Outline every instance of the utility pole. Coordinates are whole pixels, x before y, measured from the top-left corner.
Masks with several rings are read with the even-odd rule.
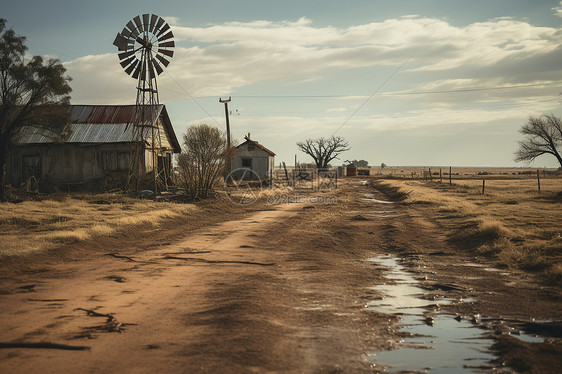
[[[231,102],[231,98],[230,95],[228,99],[225,99],[219,98],[219,102],[225,104],[226,127],[227,135],[227,149],[230,149],[231,144],[230,135],[229,113],[228,108],[228,103]]]

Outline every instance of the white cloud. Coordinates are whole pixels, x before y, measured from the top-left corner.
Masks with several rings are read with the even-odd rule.
[[[249,130],[266,144],[281,142],[292,145],[295,139],[325,135],[327,131],[334,131],[349,119],[338,134],[364,134],[370,136],[379,131],[420,128],[441,125],[493,124],[498,121],[509,121],[519,125],[530,114],[560,108],[559,87],[548,84],[561,78],[562,69],[559,64],[562,47],[562,28],[539,27],[514,19],[498,19],[457,27],[443,20],[410,16],[400,18],[343,28],[317,27],[308,19],[278,22],[269,21],[233,22],[196,28],[182,26],[179,19],[167,17],[177,37],[175,54],[169,67],[158,79],[160,100],[167,103],[196,97],[229,95],[244,87],[270,84],[269,94],[274,94],[277,87],[327,78],[336,81],[339,73],[353,68],[395,69],[409,57],[413,57],[396,78],[401,80],[402,89],[384,93],[392,86],[386,87],[350,119],[352,113],[366,100],[366,96],[342,98],[331,106],[317,109],[318,117],[291,115],[261,117],[249,112],[233,119],[233,128]],[[115,53],[86,56],[66,63],[69,75],[73,77],[73,104],[102,103],[129,104],[134,102],[136,85],[134,80],[123,72]],[[545,86],[512,88],[458,93],[424,94],[425,91],[452,91],[466,88],[503,87],[522,85],[529,83],[544,84]],[[341,82],[342,86],[354,87],[357,82]],[[195,115],[174,122],[182,125]],[[385,74],[380,74],[378,84],[384,80]],[[177,128],[178,135],[186,129]]]
[[[560,1],[559,6],[555,7],[552,8],[553,11],[555,16],[560,17],[562,18],[562,1]]]
[[[269,81],[286,84],[321,79],[328,69],[341,69],[387,65],[397,66],[413,55],[404,72],[452,72],[468,81],[496,69],[496,77],[486,77],[498,81],[513,79],[507,71],[502,73],[501,64],[518,62],[522,65],[532,58],[547,58],[557,51],[562,43],[562,28],[538,27],[522,21],[504,18],[457,27],[438,19],[408,16],[344,28],[314,26],[311,20],[302,18],[295,22],[287,21],[277,22],[269,21],[233,22],[196,28],[181,26],[180,20],[170,17],[177,40],[174,58],[167,72],[194,96],[224,94],[243,86]],[[72,77],[75,95],[86,100],[102,100],[107,103],[108,92],[112,99],[126,93],[121,102],[130,96],[125,73],[117,74],[120,68],[114,55],[107,54],[80,58],[66,64]],[[161,88],[168,87],[175,91],[183,91],[164,73],[159,81]],[[171,91],[163,94],[167,100],[185,99],[185,94],[178,95]],[[536,67],[530,65],[517,68],[532,71]],[[185,43],[197,46],[186,48]]]

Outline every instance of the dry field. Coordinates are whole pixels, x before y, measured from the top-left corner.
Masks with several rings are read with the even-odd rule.
[[[118,195],[49,196],[48,200],[1,204],[0,305],[0,372],[21,373],[66,372],[180,372],[287,372],[344,372],[371,373],[396,362],[382,358],[386,350],[410,347],[400,317],[411,306],[402,302],[402,295],[389,295],[391,269],[373,262],[372,258],[394,258],[413,278],[403,290],[410,295],[413,285],[422,292],[416,297],[424,308],[415,315],[423,326],[447,320],[464,331],[468,323],[473,331],[486,331],[478,347],[491,350],[480,372],[504,373],[506,365],[520,372],[554,372],[561,364],[560,325],[533,321],[559,320],[562,290],[560,286],[560,180],[546,180],[542,192],[535,191],[532,178],[491,182],[484,196],[476,180],[457,181],[453,184],[407,179],[343,178],[337,190],[318,191],[281,188],[254,193],[259,199],[251,205],[238,205],[224,199],[198,201],[194,204],[177,204],[131,199]],[[426,343],[416,353],[421,355],[410,372],[438,364],[422,354],[435,350],[445,361],[449,355],[439,344]],[[529,327],[543,335],[545,342],[529,343],[511,336],[511,331],[525,333]],[[460,363],[472,364],[481,351],[469,348]],[[303,197],[292,203],[269,203],[270,198],[280,196]],[[337,203],[319,203],[315,196],[326,197],[337,196]],[[494,262],[514,268],[499,270]],[[415,353],[400,351],[401,357]]]
[[[94,195],[54,196],[47,200],[37,201],[26,201],[18,203],[1,203],[0,218],[0,257],[13,256],[23,256],[40,253],[64,245],[102,237],[110,237],[115,236],[134,226],[144,225],[156,228],[165,220],[197,212],[198,208],[194,205],[157,202],[146,200],[133,199],[119,195],[102,194]]]
[[[451,170],[451,178],[453,181],[457,180],[462,181],[469,179],[477,179],[481,181],[483,179],[491,180],[504,179],[536,179],[537,170],[539,170],[541,179],[562,178],[562,172],[552,168],[501,168],[479,167],[453,167]],[[437,167],[386,167],[383,169],[376,167],[370,169],[371,176],[396,178],[415,179],[431,179],[434,181],[439,181],[448,182],[449,178],[449,167],[435,166]]]
[[[399,192],[407,194],[404,201],[414,205],[418,204],[423,211],[431,216],[448,235],[449,241],[467,250],[473,250],[478,254],[494,260],[500,265],[536,272],[547,280],[556,283],[562,283],[562,178],[549,178],[541,179],[541,189],[539,193],[536,178],[518,176],[514,179],[486,179],[484,195],[482,192],[482,179],[490,176],[479,176],[473,172],[465,179],[456,178],[450,186],[447,180],[442,182],[436,181],[387,179],[384,183],[399,189]],[[508,175],[512,171],[496,170],[497,175]]]

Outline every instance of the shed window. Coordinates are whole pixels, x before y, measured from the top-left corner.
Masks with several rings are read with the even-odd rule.
[[[251,167],[252,163],[252,159],[250,158],[242,158],[242,167],[252,168]]]
[[[254,151],[256,148],[255,144],[251,143],[248,143],[247,147],[248,151]]]

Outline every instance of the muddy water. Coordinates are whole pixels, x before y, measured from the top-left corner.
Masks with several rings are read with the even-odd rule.
[[[467,302],[471,300],[455,300],[446,297],[430,300],[413,276],[402,267],[396,258],[385,256],[381,256],[368,259],[387,270],[388,284],[374,287],[386,296],[370,302],[365,306],[368,309],[389,314],[401,315],[401,331],[405,337],[401,341],[393,342],[396,349],[382,352],[367,352],[367,358],[377,369],[389,372],[411,371],[418,372],[443,373],[473,372],[479,370],[494,370],[491,361],[495,358],[488,349],[493,343],[492,335],[467,319],[455,318],[456,316],[439,312],[439,305],[457,302]],[[523,340],[534,342],[542,341],[541,338],[525,335],[520,335]]]

